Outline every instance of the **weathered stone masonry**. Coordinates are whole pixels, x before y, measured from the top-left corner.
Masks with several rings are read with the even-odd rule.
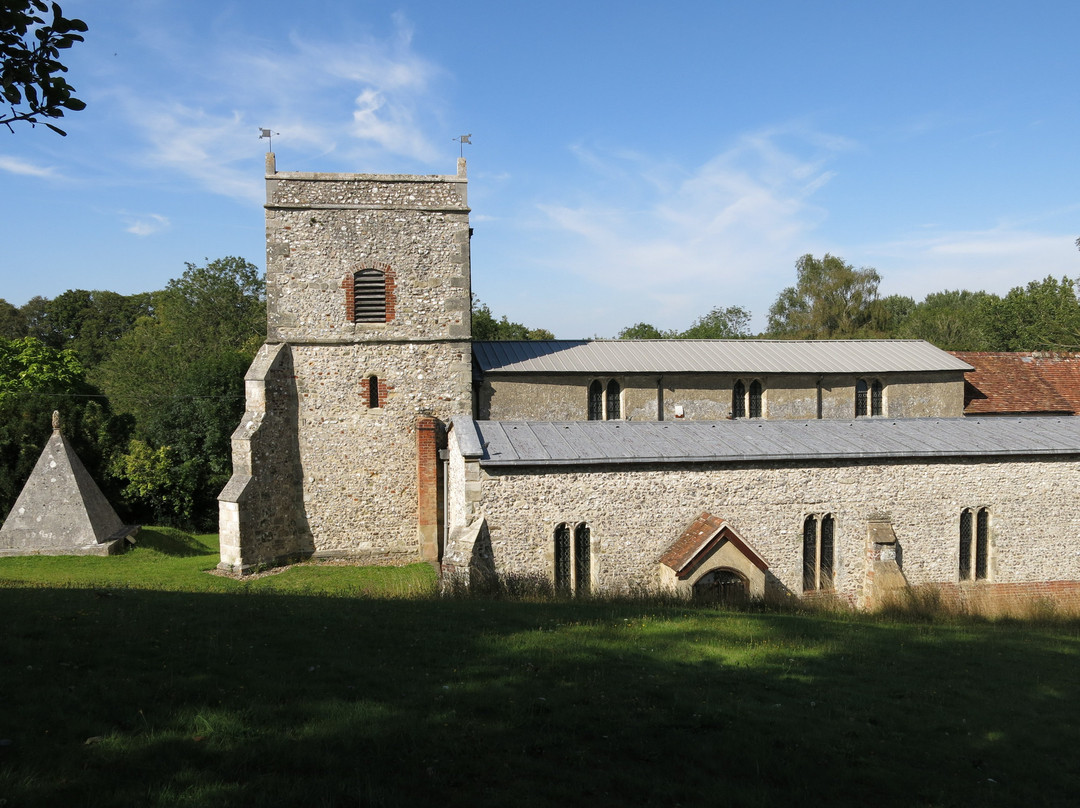
[[[993,460],[907,459],[864,461],[778,462],[567,467],[486,467],[478,460],[479,445],[470,446],[470,436],[451,433],[451,490],[461,491],[451,501],[451,525],[462,536],[460,525],[483,519],[490,538],[490,555],[495,571],[552,575],[552,532],[559,522],[588,522],[592,533],[594,576],[601,590],[616,591],[659,584],[658,558],[704,509],[726,520],[768,562],[767,588],[802,595],[802,532],[805,515],[829,513],[836,519],[836,593],[858,605],[869,603],[867,576],[869,523],[886,520],[895,532],[904,571],[909,583],[957,583],[960,511],[978,506],[991,508],[991,581],[1008,585],[1080,579],[1080,550],[1072,537],[1080,534],[1080,504],[1074,494],[1080,484],[1080,458],[1069,456]],[[460,565],[469,563],[458,548],[449,548]]]
[[[417,438],[434,433],[453,415],[471,411],[469,227],[464,160],[456,176],[355,175],[279,173],[268,154],[266,207],[268,340],[248,375],[248,412],[233,438],[235,475],[220,497],[223,568],[244,569],[298,555],[347,555],[380,562],[411,561],[437,557],[437,511],[421,501],[420,480],[437,468],[437,442]],[[342,282],[366,267],[383,270],[390,284],[385,322],[353,323],[351,315],[351,288]],[[378,378],[379,406],[370,408],[370,377]]]

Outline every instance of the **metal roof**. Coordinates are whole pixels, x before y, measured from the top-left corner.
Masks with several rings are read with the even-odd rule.
[[[464,415],[453,418],[455,436],[464,455],[478,457],[483,466],[530,466],[665,463],[735,463],[748,461],[1059,455],[1080,455],[1080,417],[1024,417],[821,420],[808,421],[768,420],[631,422],[625,421],[545,422],[477,421]]]
[[[879,373],[905,371],[968,371],[971,365],[922,340],[904,340],[784,341],[780,340],[583,340],[575,341],[481,341],[472,343],[476,366],[484,373],[717,373]]]

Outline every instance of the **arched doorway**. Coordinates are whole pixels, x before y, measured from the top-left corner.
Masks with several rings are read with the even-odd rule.
[[[697,601],[727,605],[738,605],[746,602],[749,592],[748,582],[746,578],[734,570],[726,568],[721,568],[706,573],[693,584],[693,598]]]

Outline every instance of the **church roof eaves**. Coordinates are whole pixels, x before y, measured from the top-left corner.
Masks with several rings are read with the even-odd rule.
[[[501,467],[642,464],[730,463],[779,461],[1080,455],[1080,417],[1031,416],[1025,417],[822,420],[807,421],[767,420],[630,422],[626,421],[546,422],[473,421],[482,451],[479,457],[482,466]],[[456,429],[473,419],[455,418]]]
[[[924,341],[916,340],[825,340],[815,341],[753,340],[556,340],[552,341],[479,341],[472,343],[477,368],[484,373],[741,373],[754,374],[777,373],[861,373],[965,371],[972,369],[968,363]]]

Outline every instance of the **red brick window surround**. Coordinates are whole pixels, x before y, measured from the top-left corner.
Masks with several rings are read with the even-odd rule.
[[[345,316],[347,321],[355,323],[385,323],[393,321],[396,311],[396,287],[394,273],[389,265],[379,268],[372,267],[361,269],[344,278],[342,284],[345,294]]]
[[[366,408],[380,408],[385,406],[387,394],[390,389],[384,380],[374,375],[362,377],[360,385],[360,394],[361,400]]]

